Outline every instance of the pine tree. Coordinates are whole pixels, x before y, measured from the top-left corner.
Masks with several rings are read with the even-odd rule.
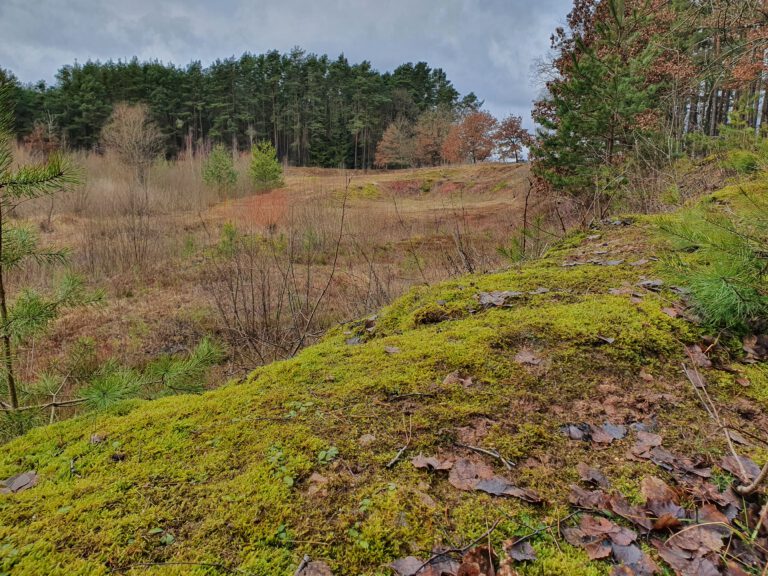
[[[71,276],[67,276],[55,294],[48,297],[41,295],[30,289],[23,289],[14,299],[8,291],[8,273],[31,260],[44,264],[63,262],[66,258],[66,252],[41,248],[36,235],[31,229],[14,225],[9,220],[9,215],[19,204],[32,199],[53,195],[78,182],[78,175],[73,166],[60,154],[53,153],[44,164],[20,167],[14,171],[11,145],[13,138],[11,134],[13,119],[8,85],[0,85],[0,364],[0,374],[7,390],[7,401],[0,401],[0,406],[5,410],[18,410],[20,406],[15,354],[16,346],[38,333],[54,319],[62,308],[77,304],[83,300],[82,282]]]
[[[275,147],[269,141],[263,141],[254,145],[251,152],[252,155],[250,167],[250,173],[253,181],[258,189],[267,189],[281,186],[283,183],[283,168],[278,160]]]
[[[238,175],[233,163],[232,155],[225,146],[220,144],[215,146],[206,160],[202,169],[203,179],[206,184],[216,189],[220,196],[225,197],[237,181]]]

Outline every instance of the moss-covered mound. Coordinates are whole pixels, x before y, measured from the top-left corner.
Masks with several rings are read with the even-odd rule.
[[[305,554],[326,561],[337,574],[393,574],[387,564],[405,556],[428,557],[437,546],[461,547],[499,523],[489,537],[493,543],[538,531],[531,541],[539,559],[518,565],[519,574],[609,574],[610,563],[594,561],[543,526],[569,517],[568,486],[579,482],[578,463],[600,468],[615,490],[637,502],[641,478],[666,473],[647,460],[626,458],[636,433],[605,443],[575,440],[562,432],[565,425],[637,424],[658,430],[668,450],[717,465],[724,452],[723,442],[681,370],[687,346],[701,342],[699,330],[674,310],[679,295],[666,283],[658,261],[665,248],[654,238],[652,221],[608,224],[603,230],[573,236],[542,259],[492,275],[470,276],[434,287],[414,290],[372,319],[341,327],[294,359],[258,369],[245,382],[231,384],[206,394],[124,404],[107,414],[83,417],[38,429],[1,448],[0,479],[34,470],[39,480],[33,488],[0,496],[0,572],[16,575],[135,574],[293,574]],[[732,415],[747,430],[758,432],[768,412],[768,382],[764,365],[755,363],[744,372],[706,369],[710,395],[738,409]],[[444,472],[416,468],[410,460],[418,454],[485,464],[517,486],[535,490],[543,501],[537,504],[455,487]],[[709,353],[730,366],[734,349],[720,343]],[[515,464],[509,471],[501,460],[468,447],[492,450]],[[743,449],[761,463],[766,453],[751,445]]]

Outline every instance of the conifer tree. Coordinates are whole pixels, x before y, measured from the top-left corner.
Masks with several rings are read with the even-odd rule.
[[[252,155],[250,167],[250,173],[254,183],[258,189],[274,188],[282,185],[283,181],[283,170],[281,165],[277,158],[277,153],[275,148],[269,141],[263,141],[253,145],[251,153]]]
[[[233,164],[232,155],[224,146],[219,144],[214,147],[203,166],[203,178],[206,184],[216,189],[220,196],[226,197],[230,189],[236,184],[238,176]]]
[[[59,153],[51,154],[45,163],[13,169],[12,140],[11,132],[13,117],[8,84],[0,87],[0,365],[0,377],[4,382],[7,393],[7,401],[2,401],[1,405],[4,410],[18,410],[20,406],[15,351],[16,346],[42,330],[54,319],[61,308],[74,305],[83,300],[82,282],[72,276],[67,276],[54,295],[44,296],[30,289],[25,289],[13,297],[8,290],[8,273],[30,260],[43,264],[62,262],[66,259],[66,252],[41,248],[36,234],[30,228],[13,225],[9,219],[9,214],[19,205],[30,200],[55,194],[78,182],[78,174],[74,167]]]

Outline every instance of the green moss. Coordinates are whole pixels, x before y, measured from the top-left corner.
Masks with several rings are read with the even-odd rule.
[[[337,328],[296,358],[257,369],[244,384],[231,384],[199,396],[177,396],[151,402],[131,401],[97,415],[90,415],[35,430],[5,446],[0,458],[0,479],[34,468],[41,480],[33,489],[0,498],[0,569],[15,574],[106,574],[110,569],[140,562],[194,562],[219,564],[254,574],[292,574],[304,553],[328,561],[336,574],[381,574],[392,559],[412,554],[426,558],[435,545],[472,541],[500,516],[497,544],[526,525],[556,521],[550,511],[566,509],[568,484],[579,480],[574,468],[580,461],[595,461],[632,498],[648,463],[624,463],[628,440],[600,451],[565,439],[559,428],[567,422],[586,421],[598,424],[611,417],[601,411],[607,385],[620,400],[642,392],[677,393],[684,401],[668,406],[659,417],[670,451],[693,436],[706,417],[679,371],[684,343],[697,340],[696,328],[661,311],[675,295],[641,290],[636,283],[662,273],[654,266],[562,266],[564,261],[588,259],[606,241],[626,263],[656,254],[659,245],[650,245],[647,220],[632,227],[571,236],[542,259],[490,275],[467,276],[432,287],[416,288],[380,313],[372,334],[359,322]],[[449,484],[445,474],[414,469],[407,461],[418,453],[481,457],[455,445],[466,434],[478,445],[496,449],[520,465],[510,473],[492,458],[486,461],[521,486],[535,488],[547,502],[546,508],[459,490]],[[583,552],[543,537],[534,542],[540,560],[521,566],[520,574],[607,574],[607,564],[590,563]],[[524,293],[504,308],[481,308],[478,293],[509,290]],[[742,393],[765,399],[766,373],[762,365],[747,368],[751,386]],[[223,574],[224,569],[165,567],[156,574]],[[525,348],[541,358],[540,364],[523,364],[515,358]],[[657,379],[650,383],[638,379],[641,369],[651,370]],[[408,450],[393,467],[386,466],[407,442]],[[331,445],[339,450],[333,458],[318,458]],[[361,337],[361,344],[349,345],[351,335]],[[704,450],[720,449],[708,440]],[[105,440],[91,443],[94,433]],[[692,433],[673,433],[684,427]]]

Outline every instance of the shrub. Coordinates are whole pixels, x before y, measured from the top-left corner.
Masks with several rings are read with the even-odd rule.
[[[726,162],[726,166],[740,174],[752,174],[756,172],[760,169],[760,159],[756,153],[745,150],[733,150],[728,153]]]
[[[277,158],[276,148],[269,142],[263,141],[256,144],[252,147],[252,157],[250,167],[250,173],[255,185],[259,189],[265,189],[277,187],[283,185],[283,172],[282,167]]]
[[[661,228],[681,252],[678,258],[668,263],[672,272],[676,274],[678,282],[689,292],[692,304],[704,323],[713,328],[741,332],[758,329],[768,313],[768,293],[766,286],[768,259],[764,247],[768,242],[768,203],[739,187],[739,193],[728,200],[742,203],[737,215],[729,210],[721,210],[721,202],[713,202],[661,220]]]
[[[234,167],[232,156],[225,146],[219,144],[214,147],[203,166],[203,180],[209,186],[216,189],[220,196],[226,196],[230,189],[234,186],[237,181],[238,175]]]

